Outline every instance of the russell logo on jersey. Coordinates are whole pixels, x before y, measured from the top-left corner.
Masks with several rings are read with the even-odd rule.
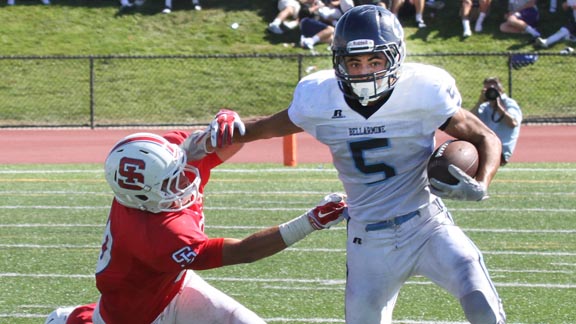
[[[336,111],[335,109],[332,117],[330,118],[335,119],[345,118],[346,117],[342,115],[342,110],[338,109],[336,109]]]

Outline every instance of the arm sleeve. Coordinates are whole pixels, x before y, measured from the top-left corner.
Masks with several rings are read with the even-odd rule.
[[[196,270],[204,270],[221,267],[222,265],[223,238],[212,238],[214,239],[209,239],[204,243],[200,249],[196,258],[190,266],[191,269]]]

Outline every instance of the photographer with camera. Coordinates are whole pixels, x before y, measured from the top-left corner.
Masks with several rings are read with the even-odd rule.
[[[495,132],[502,142],[502,148],[501,167],[509,162],[519,137],[522,118],[522,113],[520,107],[516,101],[505,94],[501,81],[498,77],[488,77],[483,82],[483,87],[475,107],[470,111],[486,124],[489,128]]]

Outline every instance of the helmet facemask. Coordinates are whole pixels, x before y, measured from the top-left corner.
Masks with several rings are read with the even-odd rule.
[[[334,55],[333,57],[336,75],[339,81],[339,85],[344,94],[357,100],[364,106],[379,99],[393,89],[398,79],[401,65],[403,58],[403,44],[390,43],[383,45],[378,49],[374,49],[367,53],[340,55]],[[370,53],[380,56],[386,60],[386,67],[382,70],[367,74],[353,75],[348,72],[345,63],[347,57]],[[354,51],[349,51],[349,53],[354,53]],[[368,43],[372,40],[366,40]]]
[[[170,212],[179,211],[189,207],[198,199],[199,193],[200,177],[197,169],[186,164],[183,169],[179,168],[172,176],[165,178],[158,193],[157,194],[162,197],[158,203],[158,209],[162,212]],[[194,180],[191,182],[185,173],[194,173]]]
[[[393,89],[400,75],[400,68],[405,56],[405,45],[403,39],[403,30],[397,18],[389,11],[381,7],[365,5],[355,7],[346,12],[338,22],[336,28],[332,46],[333,56],[333,65],[339,85],[345,96],[359,101],[364,106],[385,96]],[[379,71],[368,74],[352,74],[347,70],[346,63],[347,58],[360,55],[371,55],[376,55],[386,61],[385,67]]]

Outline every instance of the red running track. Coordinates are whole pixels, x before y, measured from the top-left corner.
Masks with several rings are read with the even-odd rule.
[[[169,130],[163,129],[53,129],[46,130],[25,129],[8,129],[0,131],[0,145],[2,152],[0,156],[0,164],[18,164],[41,163],[53,164],[66,163],[102,163],[111,147],[121,138],[132,133],[142,131],[147,131],[162,135]],[[576,162],[576,126],[568,125],[526,125],[522,128],[519,141],[511,162]],[[282,138],[277,138],[249,143],[235,156],[227,163],[245,163],[249,162],[284,163]],[[331,163],[331,158],[327,148],[307,134],[301,133],[296,135],[297,140],[296,151],[296,163]],[[438,144],[448,138],[441,132],[437,138]]]

